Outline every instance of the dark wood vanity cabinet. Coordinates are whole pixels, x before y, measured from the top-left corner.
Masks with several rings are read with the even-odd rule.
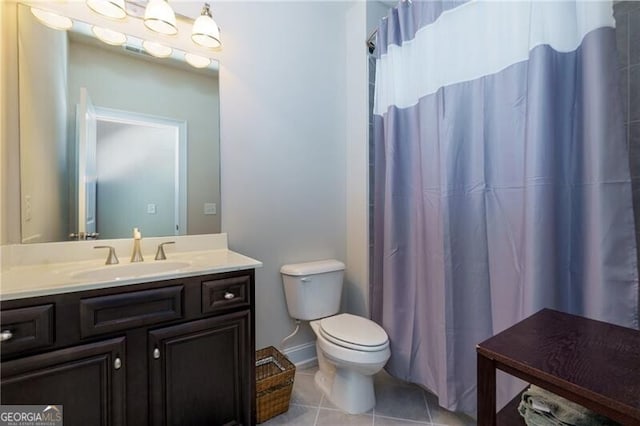
[[[254,270],[239,271],[0,302],[1,329],[13,336],[0,344],[1,359],[0,403],[22,405],[63,404],[64,425],[249,425],[255,423],[255,395]]]
[[[125,338],[121,337],[98,342],[85,344],[32,356],[20,358],[2,363],[1,399],[3,404],[20,405],[30,404],[37,405],[63,405],[63,416],[64,424],[79,425],[125,425],[125,384],[126,376],[125,349]]]
[[[241,402],[251,398],[248,388],[241,386],[243,377],[251,373],[247,370],[250,350],[247,346],[246,341],[250,318],[249,312],[245,310],[227,315],[194,321],[151,331],[148,338],[149,368],[149,391],[151,403],[151,425],[226,425],[247,424],[251,418],[244,418],[248,414],[243,408]],[[202,398],[202,395],[219,395],[215,400]],[[218,348],[230,348],[222,352]]]

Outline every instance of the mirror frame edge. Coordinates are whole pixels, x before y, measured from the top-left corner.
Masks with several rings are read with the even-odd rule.
[[[19,96],[18,82],[19,77],[17,24],[18,2],[14,0],[0,2],[0,13],[2,49],[0,61],[0,76],[2,87],[0,94],[0,107],[2,111],[0,119],[1,153],[0,199],[2,207],[0,209],[0,245],[21,244],[21,200],[20,177],[20,147],[19,110],[18,106]]]

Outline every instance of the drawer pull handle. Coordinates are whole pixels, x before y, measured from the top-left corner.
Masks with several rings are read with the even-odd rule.
[[[235,294],[234,294],[230,292],[225,292],[224,297],[227,300],[231,300],[235,298]]]
[[[121,360],[118,356],[114,361],[114,367],[117,371],[118,370],[121,368],[122,364]]]
[[[155,359],[159,359],[160,357],[160,352],[158,348],[155,348],[153,352],[153,358]]]
[[[13,336],[12,332],[9,330],[3,330],[0,334],[0,341],[2,342],[10,340]]]

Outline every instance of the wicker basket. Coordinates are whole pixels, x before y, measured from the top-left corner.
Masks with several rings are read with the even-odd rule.
[[[294,381],[295,371],[295,365],[290,362],[286,357],[273,347],[271,346],[256,351],[256,399],[257,417],[256,422],[261,423],[284,412],[288,411],[290,399]]]

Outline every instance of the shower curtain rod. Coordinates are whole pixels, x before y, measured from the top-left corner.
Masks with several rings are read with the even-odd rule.
[[[368,48],[370,54],[372,54],[375,50],[375,38],[378,31],[378,29],[376,28],[370,32],[369,35],[366,40],[366,44]],[[412,0],[399,0],[398,4],[399,3],[406,4],[412,4]],[[386,19],[386,16],[381,19]]]

